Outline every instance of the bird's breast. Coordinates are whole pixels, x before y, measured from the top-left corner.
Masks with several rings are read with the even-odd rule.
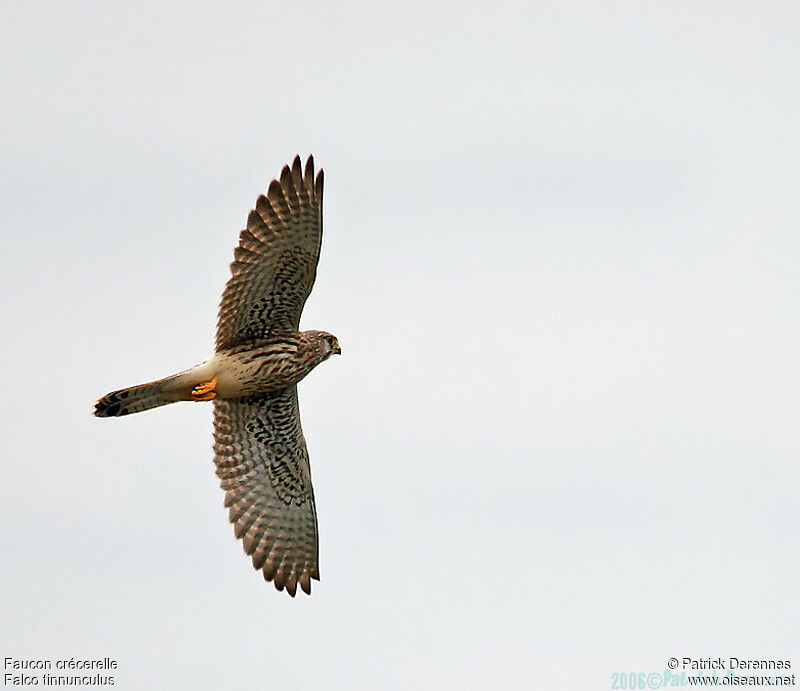
[[[249,350],[238,350],[231,352],[221,352],[214,356],[214,368],[218,378],[216,389],[217,395],[223,398],[233,398],[250,395],[280,391],[300,381],[310,370],[307,359],[297,348],[290,345],[281,344],[268,346],[256,347]]]

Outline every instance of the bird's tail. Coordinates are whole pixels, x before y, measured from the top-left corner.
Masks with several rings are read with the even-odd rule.
[[[187,371],[153,382],[142,384],[108,393],[97,401],[95,405],[94,415],[98,417],[121,416],[140,412],[182,400],[191,400],[190,392],[197,382],[191,371]]]

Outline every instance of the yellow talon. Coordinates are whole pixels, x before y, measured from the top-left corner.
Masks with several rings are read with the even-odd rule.
[[[192,399],[198,401],[204,401],[213,400],[216,396],[215,388],[218,382],[218,377],[216,374],[211,381],[202,384],[195,387],[191,392]]]

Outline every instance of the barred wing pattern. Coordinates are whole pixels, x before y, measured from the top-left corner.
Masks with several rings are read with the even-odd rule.
[[[291,169],[287,165],[283,169],[279,181],[273,180],[266,195],[259,196],[255,209],[250,212],[246,229],[241,232],[239,245],[234,252],[234,261],[231,265],[232,276],[225,287],[220,307],[216,340],[217,350],[237,345],[248,340],[262,338],[272,334],[298,330],[301,312],[314,283],[321,244],[323,175],[321,169],[315,180],[313,157],[309,156],[304,173],[299,157],[295,157]]]
[[[237,538],[242,538],[245,552],[252,557],[254,567],[262,570],[266,581],[272,580],[279,591],[285,588],[294,597],[298,583],[310,595],[310,578],[319,579],[317,525],[308,454],[301,428],[296,386],[279,393],[214,401],[214,427],[216,472],[226,493],[225,502]]]

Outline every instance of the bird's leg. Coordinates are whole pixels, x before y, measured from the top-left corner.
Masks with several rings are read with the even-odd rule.
[[[218,377],[216,374],[210,381],[196,386],[190,393],[192,400],[203,401],[213,400],[216,396],[215,388],[218,382]]]

